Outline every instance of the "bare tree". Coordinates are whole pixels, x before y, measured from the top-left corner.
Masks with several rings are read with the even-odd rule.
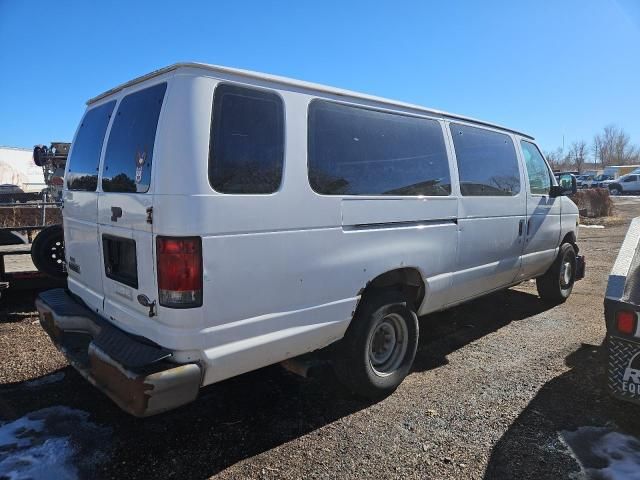
[[[576,170],[580,173],[582,173],[582,170],[587,157],[587,144],[585,140],[580,140],[572,143],[568,155],[570,162],[574,165]]]
[[[565,162],[565,156],[564,156],[561,148],[558,148],[557,150],[545,152],[545,156],[552,170],[560,170]]]
[[[640,149],[632,144],[629,135],[623,130],[615,125],[611,124],[604,127],[602,132],[596,135],[593,140],[592,147],[596,161],[599,161],[602,167],[613,165],[622,165],[634,163],[640,160]]]

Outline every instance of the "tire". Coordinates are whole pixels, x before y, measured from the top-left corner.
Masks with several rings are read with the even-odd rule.
[[[417,316],[407,299],[400,292],[390,291],[374,291],[367,294],[358,307],[352,322],[334,354],[333,363],[337,376],[346,387],[356,394],[369,399],[376,400],[389,395],[399,386],[411,369],[417,350],[419,331]]]
[[[42,272],[53,277],[60,278],[66,277],[66,273],[63,230],[61,225],[52,225],[42,230],[35,238],[32,244],[31,253],[32,260],[38,271]]]
[[[609,193],[614,196],[616,196],[621,195],[623,191],[621,187],[618,185],[613,185],[609,187]]]
[[[574,248],[570,243],[565,243],[561,245],[557,258],[545,274],[536,279],[537,288],[539,295],[543,300],[555,303],[562,303],[566,301],[571,293],[575,282],[576,268],[576,253]]]

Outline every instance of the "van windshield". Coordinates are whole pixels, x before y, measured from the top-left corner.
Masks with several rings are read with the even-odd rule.
[[[162,83],[152,87],[135,92],[124,97],[120,103],[110,133],[106,151],[103,171],[102,188],[105,192],[119,192],[142,193],[149,191],[153,153],[158,120],[166,89],[167,83]]]

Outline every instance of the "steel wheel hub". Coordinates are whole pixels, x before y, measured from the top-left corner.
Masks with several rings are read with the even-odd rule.
[[[571,282],[572,276],[572,266],[570,262],[566,261],[564,261],[562,265],[561,272],[560,271],[561,280],[563,288],[565,288],[569,286]]]
[[[369,361],[374,371],[377,375],[384,376],[389,375],[396,371],[402,363],[407,349],[408,331],[406,323],[403,317],[397,314],[389,314],[381,319],[380,321],[373,329],[369,339]]]

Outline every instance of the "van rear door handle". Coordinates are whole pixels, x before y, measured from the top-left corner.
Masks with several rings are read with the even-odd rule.
[[[524,219],[521,219],[519,222],[519,226],[518,235],[522,237],[524,224]]]
[[[111,209],[111,213],[112,213],[111,217],[111,221],[116,222],[117,222],[118,218],[122,217],[122,209],[119,207],[112,206]]]

